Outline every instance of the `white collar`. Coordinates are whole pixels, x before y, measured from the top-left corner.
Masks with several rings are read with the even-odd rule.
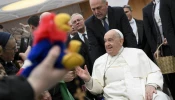
[[[135,21],[133,17],[129,22],[131,24],[133,24]]]
[[[87,34],[86,30],[84,33],[82,33],[78,32],[79,35],[82,36],[84,34],[88,35]]]
[[[160,0],[154,0],[153,3],[156,4],[160,3]]]

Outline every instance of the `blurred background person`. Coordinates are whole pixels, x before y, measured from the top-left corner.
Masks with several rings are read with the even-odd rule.
[[[168,44],[170,47],[171,52],[174,57],[175,55],[175,0],[160,0],[160,16],[162,24],[163,31],[168,43]],[[167,78],[170,80],[168,82],[169,86],[169,87],[171,91],[171,93],[174,99],[175,99],[175,73],[170,73],[172,74],[169,74]]]
[[[69,32],[68,33],[67,42],[66,40],[66,45],[67,47],[69,43],[73,37],[77,34],[77,29],[76,31],[74,27],[71,22],[70,20],[69,23],[67,24],[69,24],[71,28]]]
[[[143,18],[145,31],[147,39],[148,42],[151,48],[152,54],[154,54],[154,58],[157,59],[158,54],[160,56],[170,56],[172,55],[172,51],[171,51],[169,43],[167,43],[166,36],[162,26],[162,21],[160,15],[160,10],[159,12],[160,6],[160,0],[154,0],[152,1],[147,5],[143,8]],[[170,74],[163,74],[164,79],[164,83],[167,84],[168,87],[174,99],[175,99],[174,90],[172,87],[174,79],[175,78],[171,78],[175,76],[173,75],[172,77],[172,74],[168,73]],[[164,45],[162,45],[159,51],[160,52],[156,52],[157,47],[161,44],[164,43]]]
[[[127,16],[132,29],[134,34],[136,37],[137,42],[137,46],[138,48],[143,50],[147,54],[149,58],[153,60],[153,55],[152,55],[150,47],[148,43],[147,42],[146,36],[145,34],[143,20],[140,20],[133,18],[132,11],[132,9],[130,5],[124,5],[123,7],[124,11]]]
[[[14,60],[15,53],[17,52],[16,42],[14,38],[10,33],[4,32],[0,32],[0,45],[2,48],[2,53],[0,55],[0,64],[4,67],[5,71],[7,74],[8,75],[15,75],[18,71],[19,69],[14,63],[15,58]]]

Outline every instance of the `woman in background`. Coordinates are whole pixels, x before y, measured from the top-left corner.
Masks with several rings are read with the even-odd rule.
[[[17,68],[13,62],[14,60],[15,53],[17,52],[16,43],[15,39],[14,38],[10,33],[4,32],[0,32],[0,44],[1,48],[0,59],[0,66],[1,66],[6,70],[4,71],[8,74],[6,75],[14,75],[18,72],[19,68]]]

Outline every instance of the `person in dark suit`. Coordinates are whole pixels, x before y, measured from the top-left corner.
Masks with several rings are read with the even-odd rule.
[[[72,39],[73,40],[77,40],[81,42],[82,43],[79,53],[84,57],[85,61],[85,63],[80,67],[84,68],[85,64],[86,65],[91,75],[92,71],[93,65],[90,58],[88,48],[88,44],[89,46],[88,42],[88,38],[86,28],[84,23],[84,19],[82,15],[78,13],[74,13],[71,17],[71,22],[73,26],[78,32]],[[87,91],[87,93],[86,91],[87,96],[85,96],[91,100],[94,100],[92,99],[96,96],[94,96]],[[80,86],[82,86],[82,89],[85,88],[84,85],[84,81],[82,80],[78,77],[78,79],[80,82]]]
[[[160,0],[160,15],[162,23],[162,27],[163,27],[164,34],[166,37],[168,44],[169,44],[172,55],[175,56],[175,5],[174,7],[175,3],[175,0]],[[175,73],[171,73],[170,75],[169,73],[168,79],[170,80],[168,84],[169,84],[171,93],[174,99],[175,99]]]
[[[136,36],[137,46],[138,48],[143,50],[149,57],[149,58],[153,60],[153,56],[151,52],[151,49],[148,43],[147,42],[147,41],[144,29],[143,20],[140,20],[133,18],[132,13],[132,9],[130,5],[124,5],[123,7],[124,11],[127,16],[132,29],[135,36]]]
[[[175,56],[175,8],[174,4],[175,6],[175,1],[173,0],[160,0],[160,15],[161,19],[164,32],[165,35],[167,39],[169,45],[171,49],[172,54]]]
[[[164,42],[165,43],[161,48],[159,51],[160,51],[160,56],[171,56],[172,54],[172,52],[170,48],[169,43],[167,43],[166,36],[164,34],[164,30],[162,28],[162,22],[160,16],[159,10],[160,6],[160,0],[154,0],[151,2],[143,8],[143,18],[145,31],[147,39],[148,42],[151,47],[151,50],[155,57],[155,59],[158,54],[157,54],[156,50],[159,45]],[[175,93],[173,88],[174,75],[170,74],[163,74],[165,83],[166,83],[169,88],[171,93],[173,97],[174,99],[175,97],[174,93]]]
[[[66,42],[66,46],[68,46],[68,45],[71,40],[77,33],[77,32],[70,21],[69,22],[68,24],[70,25],[71,29],[68,33],[67,41]]]
[[[123,10],[123,8],[119,7],[112,7],[108,6],[108,2],[105,0],[89,0],[90,6],[93,13],[93,15],[88,18],[85,23],[89,40],[90,55],[92,60],[92,62],[94,62],[96,58],[97,58],[105,53],[106,53],[104,45],[104,40],[103,38],[105,33],[110,29],[119,29],[124,35],[125,39],[124,46],[131,47],[137,47],[136,39],[132,31],[131,26],[130,26],[126,16]]]
[[[82,44],[79,52],[85,59],[85,64],[81,67],[84,67],[84,65],[87,65],[88,70],[91,72],[92,72],[92,68],[93,66],[90,59],[88,49],[88,44],[89,46],[88,41],[88,37],[84,22],[84,19],[82,15],[78,13],[76,13],[72,15],[71,18],[72,25],[74,26],[75,30],[77,30],[78,34],[77,34],[71,39],[73,40],[77,40],[81,42]]]

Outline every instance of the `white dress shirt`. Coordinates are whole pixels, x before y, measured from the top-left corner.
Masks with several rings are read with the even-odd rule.
[[[87,32],[86,31],[83,33],[78,32],[78,34],[80,38],[83,42],[85,42],[84,39],[83,34],[87,34],[85,36],[88,40]]]
[[[159,11],[160,7],[160,0],[155,0],[154,4],[155,3],[156,4],[154,13],[154,17],[156,22],[159,29],[160,34],[163,42],[164,39],[163,30],[162,28],[162,24]]]
[[[105,20],[109,27],[108,15],[104,16],[106,17]],[[104,27],[104,23],[102,19],[101,22]]]
[[[138,35],[138,31],[135,19],[133,17],[130,22],[129,20],[130,25],[132,28],[133,32],[135,35],[137,43],[138,45],[138,40],[139,36]]]
[[[74,36],[75,35],[71,35],[70,33],[70,36],[71,40]]]

